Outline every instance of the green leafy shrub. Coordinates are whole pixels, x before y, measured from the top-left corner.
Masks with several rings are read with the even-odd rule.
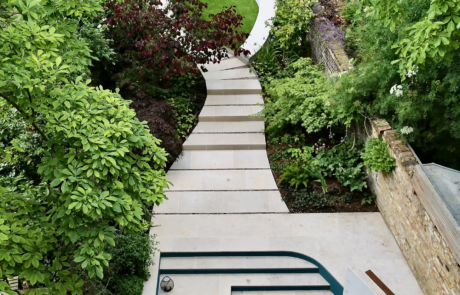
[[[306,33],[310,25],[310,20],[314,15],[311,9],[311,5],[316,1],[310,0],[276,0],[276,12],[270,34],[276,38],[276,41],[279,45],[280,49],[284,51],[292,49],[294,47],[299,47],[302,42],[306,37]]]
[[[113,257],[109,268],[111,273],[115,274],[116,276],[127,275],[135,275],[143,280],[147,280],[149,276],[148,267],[154,264],[152,258],[156,250],[156,245],[153,237],[149,235],[144,235],[140,234],[134,235],[125,235],[117,234],[115,237],[115,246],[108,247],[107,252]]]
[[[103,13],[101,1],[43,0],[39,1],[3,1],[0,5],[0,60],[0,105],[7,104],[18,111],[38,135],[43,149],[37,169],[38,184],[20,175],[0,179],[0,280],[17,275],[34,287],[41,286],[48,288],[50,294],[82,295],[83,276],[104,278],[104,271],[112,257],[107,251],[108,245],[114,245],[114,234],[119,227],[127,234],[135,234],[149,229],[151,222],[145,215],[145,207],[161,203],[165,197],[163,189],[169,186],[165,176],[166,152],[159,146],[160,141],[151,135],[146,125],[138,120],[128,101],[122,99],[118,93],[105,90],[101,87],[90,87],[89,70],[92,59],[89,43],[76,33],[79,22],[83,19],[90,21]]]
[[[396,166],[396,162],[394,158],[390,155],[387,142],[382,139],[378,138],[373,138],[366,141],[364,152],[362,153],[362,157],[366,166],[372,171],[382,172],[387,173],[393,171]]]
[[[360,156],[361,152],[360,152],[362,144],[358,142],[353,148],[353,140],[348,139],[345,143],[334,147],[326,151],[322,150],[318,152],[315,158],[319,167],[324,172],[325,176],[334,177],[343,185],[349,187],[351,191],[361,191],[367,186],[366,179],[366,175],[363,168],[364,166],[363,162]]]
[[[143,283],[144,285],[143,279],[133,275],[127,275],[129,276],[124,276],[118,277],[112,284],[114,285],[111,287],[114,291],[111,293],[114,295],[142,295],[143,291]]]
[[[313,65],[311,59],[307,58],[302,58],[286,67],[285,72],[288,77],[279,79],[273,79],[266,87],[266,92],[268,96],[263,113],[268,126],[267,131],[275,134],[280,132],[286,127],[299,124],[305,128],[308,133],[314,132],[318,131],[327,126],[330,120],[329,115],[325,107],[326,91],[325,76],[320,65]]]

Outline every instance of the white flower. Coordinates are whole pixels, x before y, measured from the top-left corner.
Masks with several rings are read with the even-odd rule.
[[[410,78],[416,75],[418,71],[418,66],[414,71],[414,65],[411,70],[409,70],[406,74],[407,77]]]
[[[100,24],[96,27],[99,29],[103,26]]]
[[[398,97],[399,97],[403,95],[403,86],[401,85],[394,85],[390,90],[390,94],[395,94],[397,98]]]
[[[406,134],[406,135],[411,133],[415,130],[413,128],[408,126],[404,126],[400,131],[402,134]]]

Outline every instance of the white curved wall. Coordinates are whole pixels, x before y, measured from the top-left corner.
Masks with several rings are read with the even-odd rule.
[[[276,12],[275,4],[275,0],[255,0],[259,7],[259,11],[258,16],[255,23],[250,35],[244,44],[243,47],[251,52],[251,55],[248,57],[238,57],[244,62],[248,63],[250,59],[254,56],[263,45],[267,39],[269,34],[270,28],[266,26],[266,22],[275,16],[275,10]]]

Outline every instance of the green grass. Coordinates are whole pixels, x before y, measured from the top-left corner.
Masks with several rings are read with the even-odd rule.
[[[253,27],[256,20],[258,14],[259,8],[255,0],[203,0],[203,2],[208,4],[208,7],[204,14],[207,16],[210,14],[216,14],[222,11],[222,8],[225,6],[229,7],[232,5],[236,6],[237,13],[243,16],[243,31],[246,33],[250,33]]]

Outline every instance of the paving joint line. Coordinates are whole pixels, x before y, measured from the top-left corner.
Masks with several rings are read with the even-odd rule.
[[[280,191],[277,189],[246,189],[242,190],[167,190],[163,191],[166,193],[171,192],[237,192],[252,191],[256,191],[260,192],[267,191],[267,192],[272,191]]]
[[[271,170],[271,168],[205,168],[201,169],[170,169],[169,171],[173,170],[176,171],[217,171],[248,171],[267,170]]]
[[[194,134],[264,134],[264,132],[259,132],[255,131],[253,132],[203,132],[191,133]]]

